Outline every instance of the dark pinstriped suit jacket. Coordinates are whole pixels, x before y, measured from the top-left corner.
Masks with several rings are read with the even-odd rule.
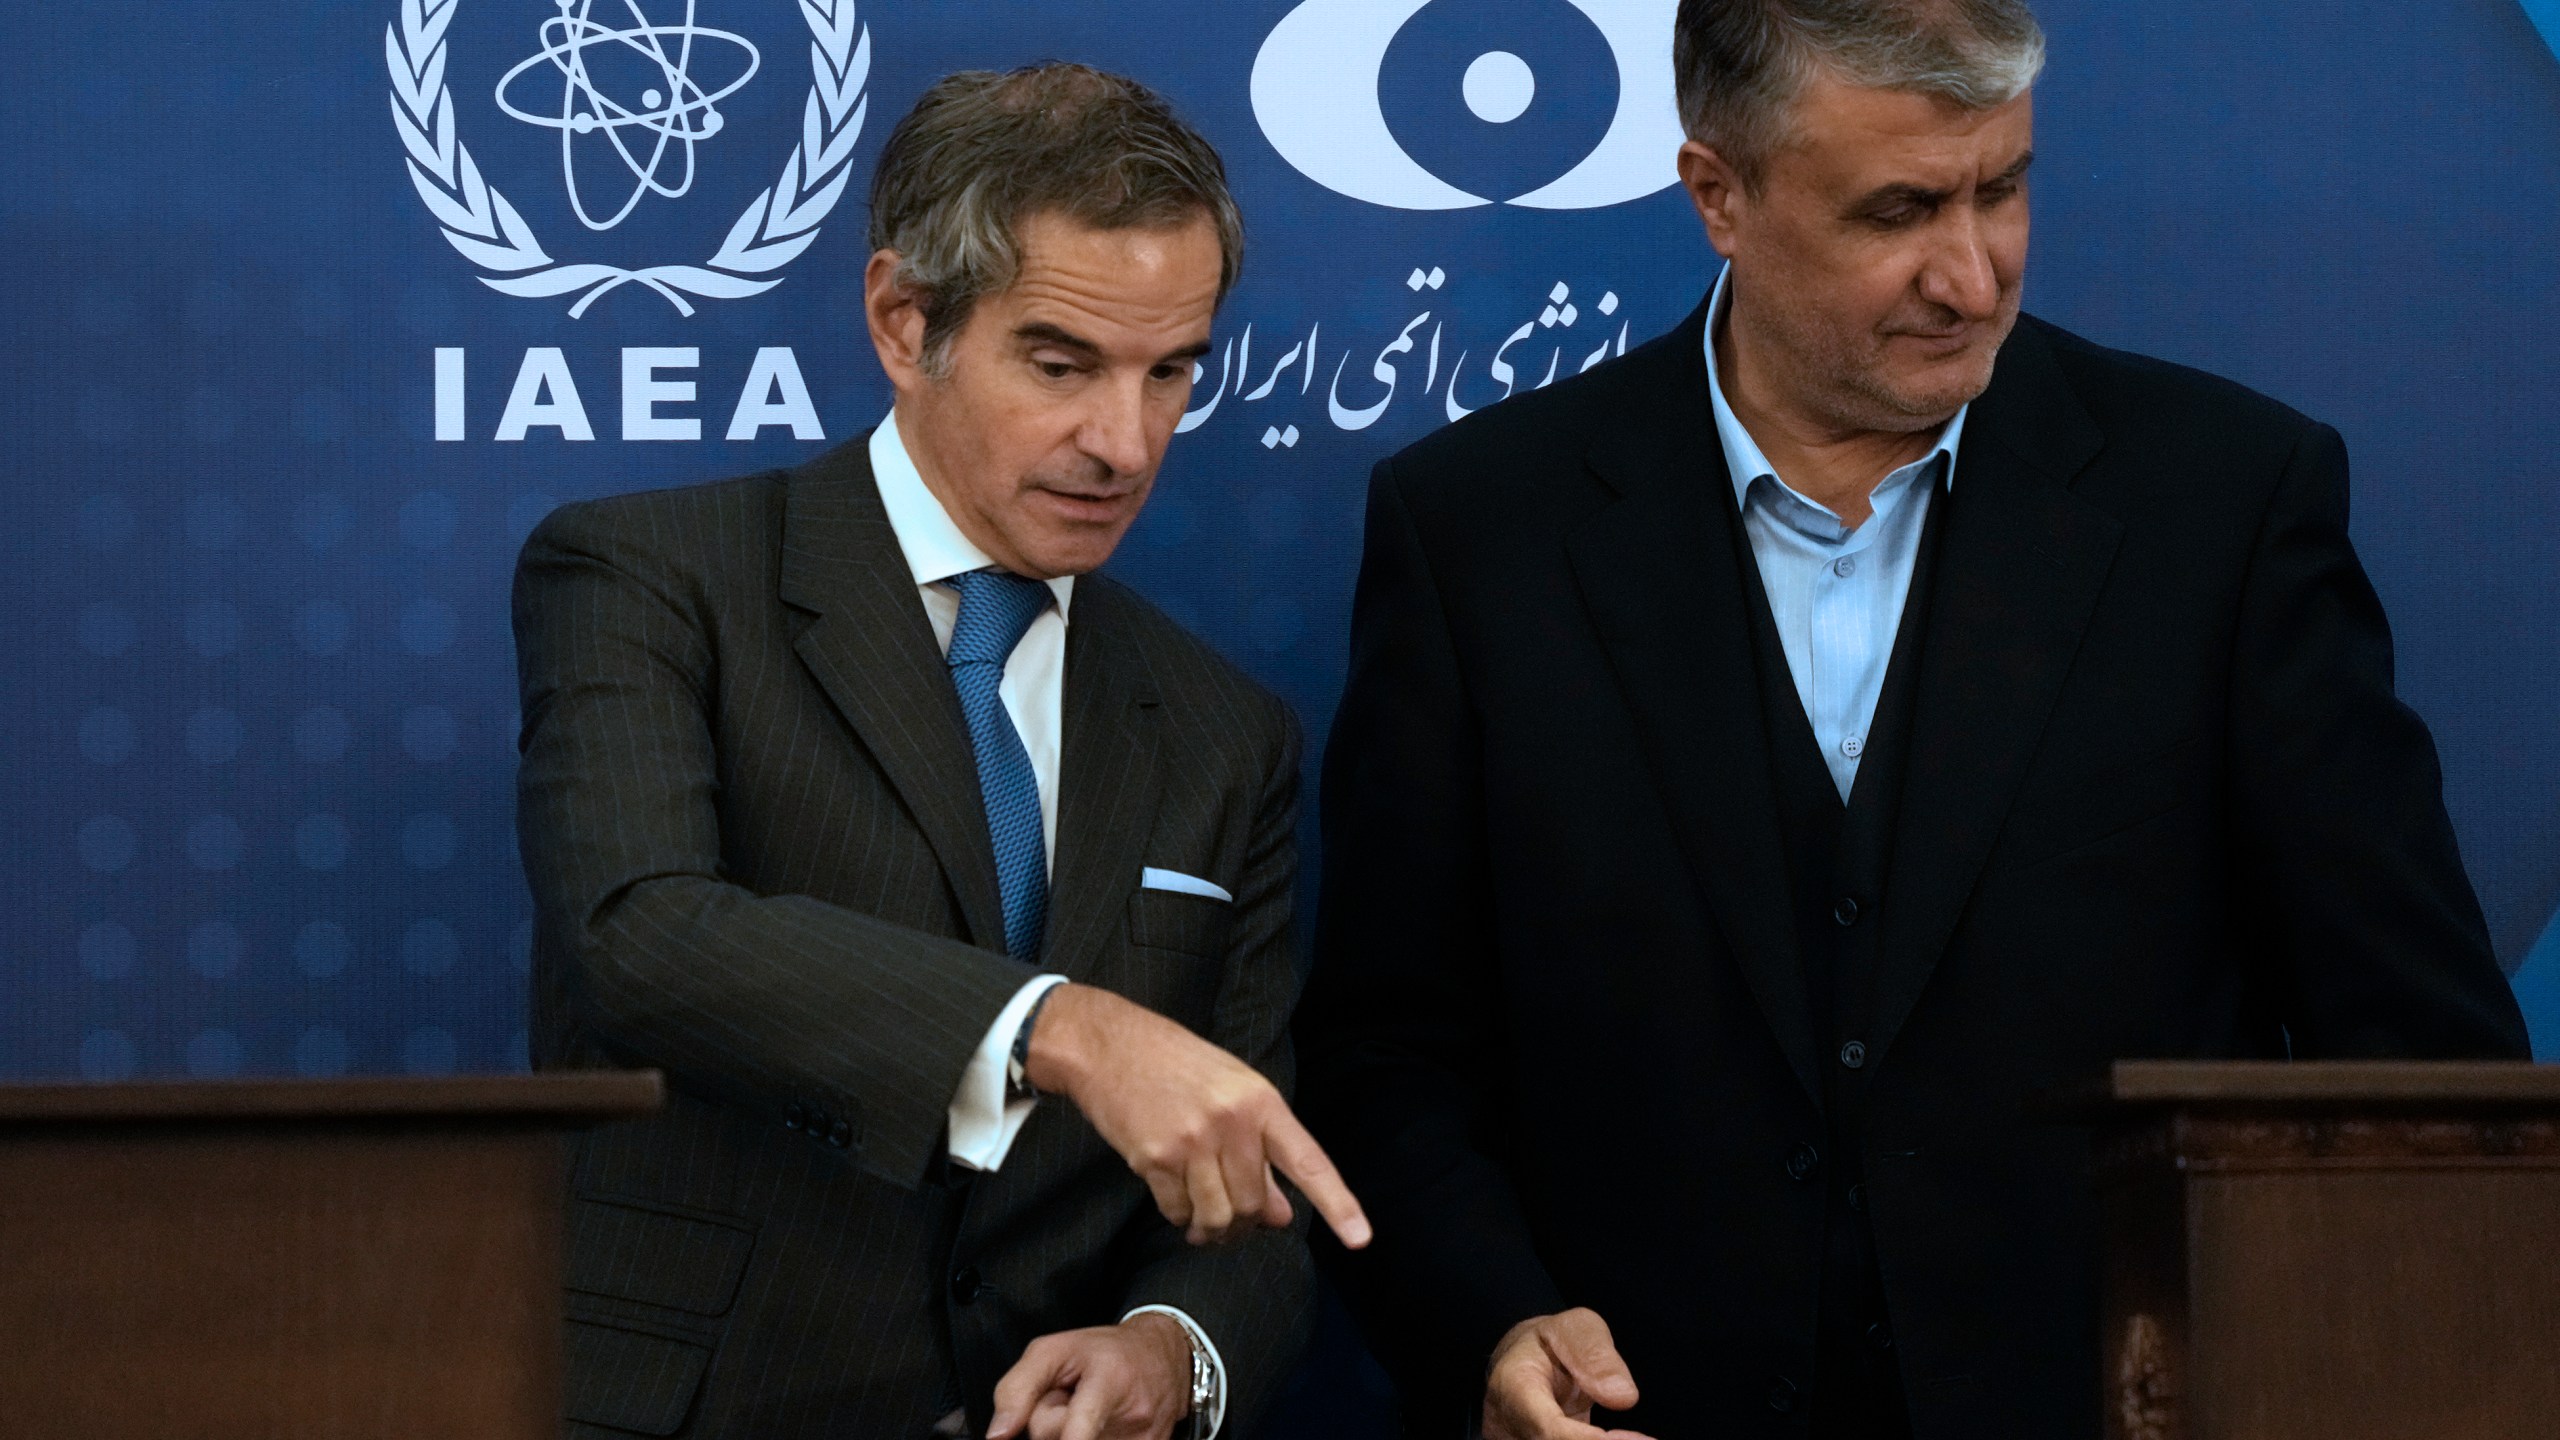
[[[857,440],[795,471],[564,507],[533,534],[519,563],[514,610],[524,708],[518,826],[540,920],[535,966],[537,1064],[661,1066],[675,1091],[663,1115],[588,1136],[575,1154],[568,1237],[570,1435],[914,1440],[950,1405],[953,1377],[981,1429],[996,1381],[1038,1334],[1113,1321],[1140,1303],[1178,1305],[1210,1332],[1229,1368],[1231,1432],[1268,1398],[1303,1342],[1312,1284],[1301,1230],[1195,1251],[1157,1214],[1145,1188],[1064,1099],[1043,1101],[998,1172],[973,1178],[944,1162],[946,1110],[970,1055],[1030,969],[1004,957],[997,881],[969,741],[951,681]],[[1044,969],[1109,988],[1192,1027],[1287,1085],[1298,736],[1286,707],[1126,588],[1095,575],[1079,580],[1068,637],[1058,831]],[[1235,903],[1139,888],[1149,864],[1214,880]]]

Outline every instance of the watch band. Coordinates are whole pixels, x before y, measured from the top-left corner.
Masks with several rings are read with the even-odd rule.
[[[1032,1033],[1045,1006],[1060,986],[1052,985],[1035,998],[1015,1034],[1010,1051],[1006,1090],[1008,1100],[1022,1100],[1035,1098],[1041,1093],[1029,1079],[1027,1070]]]
[[[1218,1398],[1216,1373],[1209,1356],[1185,1326],[1191,1359],[1190,1407],[1179,1432],[1184,1440],[1206,1440],[1209,1417],[1214,1412]]]
[[[1170,1431],[1171,1440],[1214,1440],[1223,1422],[1225,1407],[1223,1364],[1213,1343],[1190,1316],[1176,1307],[1159,1303],[1140,1306],[1123,1315],[1123,1321],[1148,1313],[1164,1315],[1175,1322],[1186,1336],[1191,1362],[1188,1392],[1189,1406]]]

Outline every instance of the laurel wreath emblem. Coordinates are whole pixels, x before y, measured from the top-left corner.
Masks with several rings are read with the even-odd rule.
[[[456,134],[454,104],[444,78],[447,55],[446,31],[462,0],[401,0],[399,22],[385,29],[393,115],[405,147],[410,178],[452,246],[482,271],[481,282],[505,294],[534,299],[578,294],[568,313],[578,318],[602,295],[634,282],[662,295],[685,317],[696,313],[685,297],[744,299],[773,289],[781,278],[755,279],[786,266],[808,248],[848,185],[851,155],[865,121],[870,54],[869,29],[857,24],[855,0],[797,0],[812,35],[813,86],[805,106],[802,133],[777,183],[757,196],[732,227],[720,249],[703,265],[658,265],[635,270],[600,264],[556,262],[506,197],[486,182]]]

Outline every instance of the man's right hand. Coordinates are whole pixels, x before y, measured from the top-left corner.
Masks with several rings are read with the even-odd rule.
[[[1369,1222],[1336,1170],[1272,1084],[1254,1068],[1168,1019],[1104,989],[1070,983],[1056,988],[1039,1012],[1030,1038],[1024,1071],[1034,1087],[1070,1098],[1102,1137],[1148,1185],[1163,1215],[1195,1244],[1216,1243],[1261,1225],[1286,1226],[1294,1213],[1283,1189],[1271,1176],[1274,1168],[1297,1183],[1347,1248],[1362,1249],[1372,1237]]]
[[[1594,1407],[1623,1411],[1637,1403],[1638,1389],[1601,1316],[1585,1307],[1536,1318],[1517,1324],[1497,1345],[1488,1372],[1482,1418],[1484,1440],[1647,1440],[1635,1431],[1604,1430],[1590,1423]]]

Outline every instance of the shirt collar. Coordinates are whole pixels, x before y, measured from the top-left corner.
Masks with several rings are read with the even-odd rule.
[[[1730,264],[1720,272],[1710,300],[1704,346],[1714,418],[1738,507],[1747,507],[1749,490],[1764,475],[1801,500],[1802,496],[1786,485],[1729,405],[1720,377],[1715,339],[1730,303]],[[1924,465],[1940,453],[1947,457],[1946,483],[1951,489],[1961,436],[1970,404],[1966,405],[1947,422],[1930,454],[1914,464]]]
[[[868,447],[872,472],[891,527],[919,588],[965,573],[993,567],[995,563],[967,537],[927,486],[902,440],[894,410],[873,431]],[[1062,619],[1069,614],[1075,577],[1064,576],[1047,580]]]

